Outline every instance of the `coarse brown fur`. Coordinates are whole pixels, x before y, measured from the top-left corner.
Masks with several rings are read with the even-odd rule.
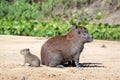
[[[39,67],[40,66],[40,62],[39,58],[35,55],[31,54],[30,50],[28,49],[24,49],[20,50],[20,52],[23,56],[24,54],[24,65],[23,63],[24,67],[26,63],[30,64],[30,66],[35,67]]]
[[[88,34],[88,30],[84,27],[81,27],[75,26],[73,27],[72,27],[68,33],[66,35],[54,37],[49,39],[42,47],[41,50],[41,61],[43,65],[46,65],[52,67],[64,67],[63,64],[67,62],[74,61],[76,66],[79,67],[79,58],[80,54],[82,51],[84,47],[84,43],[90,42],[94,39],[93,38],[92,36]]]

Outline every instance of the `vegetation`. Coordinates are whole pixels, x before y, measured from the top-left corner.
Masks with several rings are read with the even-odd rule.
[[[93,20],[93,15],[86,12],[86,9],[83,9],[76,11],[73,10],[69,7],[74,6],[80,7],[83,5],[79,5],[77,4],[79,0],[35,0],[16,0],[9,2],[9,0],[1,0],[0,3],[0,34],[11,35],[18,35],[37,36],[48,37],[62,35],[66,33],[72,25],[86,25],[86,26],[89,30],[89,32],[93,35],[95,39],[103,39],[116,40],[120,40],[120,25],[104,24],[90,24],[89,21],[92,20]],[[54,12],[56,6],[57,7],[61,7],[61,5],[63,6],[61,12],[62,13],[57,13],[57,11]],[[99,10],[95,18],[98,19],[102,18],[102,14]],[[88,1],[86,0],[81,0],[81,4],[84,4]],[[37,1],[37,3],[35,2]],[[40,1],[40,3],[38,2]]]
[[[88,24],[87,26],[90,32],[94,37],[96,39],[101,39],[108,40],[106,39],[113,40],[120,40],[120,25],[104,24]]]

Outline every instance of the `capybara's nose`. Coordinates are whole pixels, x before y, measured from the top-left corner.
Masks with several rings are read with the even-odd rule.
[[[93,37],[94,36],[90,35],[90,38],[93,39]]]
[[[89,35],[90,41],[91,43],[93,40],[93,36],[91,35]]]

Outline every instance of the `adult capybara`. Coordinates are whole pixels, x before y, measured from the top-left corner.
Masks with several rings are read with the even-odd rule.
[[[59,36],[48,39],[46,43],[42,46],[41,51],[41,61],[43,65],[46,65],[52,67],[64,67],[63,65],[64,63],[73,61],[75,63],[76,67],[79,67],[79,58],[82,51],[84,47],[84,45],[85,43],[93,41],[93,37],[89,34],[88,35],[88,31],[85,27],[77,26],[73,26],[67,34],[62,36]]]

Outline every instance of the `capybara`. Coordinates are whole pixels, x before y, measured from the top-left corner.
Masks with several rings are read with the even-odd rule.
[[[35,67],[39,67],[40,65],[40,59],[35,55],[31,54],[30,50],[27,48],[28,49],[24,49],[20,50],[20,52],[23,56],[24,54],[24,63],[23,65],[24,67],[27,62],[30,66]]]
[[[45,44],[42,46],[41,51],[41,62],[44,66],[45,65],[52,67],[64,67],[63,64],[65,64],[67,62],[74,62],[76,67],[80,67],[79,62],[79,58],[82,51],[84,47],[84,44],[88,42],[92,42],[93,40],[93,39],[92,35],[89,34],[87,28],[86,28],[82,26],[73,26],[67,34],[62,36],[53,37],[47,40]]]

